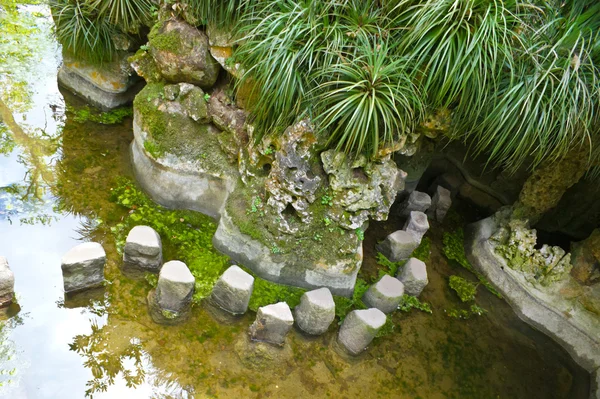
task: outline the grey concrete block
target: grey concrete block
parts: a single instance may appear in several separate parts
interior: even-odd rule
[[[160,309],[171,312],[178,313],[185,311],[190,305],[194,291],[195,283],[194,277],[184,262],[174,260],[166,263],[161,268],[156,289],[156,301]]]
[[[397,262],[403,260],[408,259],[415,249],[419,246],[420,242],[413,234],[403,230],[399,230],[387,236],[384,241],[377,245],[376,249],[393,262]]]
[[[371,286],[365,293],[362,299],[367,306],[378,309],[385,313],[390,313],[396,310],[404,294],[404,286],[402,282],[391,276],[386,274],[376,283]]]
[[[413,235],[419,243],[429,228],[429,223],[426,214],[422,212],[418,211],[411,211],[405,224],[403,230],[407,231]]]
[[[397,278],[400,281],[404,284],[404,288],[405,294],[411,295],[417,297],[421,294],[422,291],[428,283],[428,279],[426,267],[426,264],[420,260],[415,258],[410,258],[398,273]]]
[[[349,313],[344,320],[338,334],[338,342],[351,354],[356,355],[365,350],[375,337],[378,331],[383,327],[386,322],[386,317],[384,313],[375,308],[364,310],[355,310]]]
[[[410,212],[415,211],[425,212],[431,205],[432,201],[431,197],[427,193],[416,191],[412,191],[408,197],[405,200],[400,208],[400,214],[405,217],[409,216]]]
[[[327,287],[315,290],[304,293],[301,298],[300,303],[294,310],[295,320],[299,328],[305,332],[312,335],[319,335],[325,333],[335,318],[335,304],[331,292]]]
[[[0,307],[4,307],[12,303],[14,296],[14,274],[10,268],[8,262],[6,258],[0,256]]]
[[[226,270],[217,281],[213,289],[211,296],[214,303],[227,312],[234,314],[242,314],[247,311],[249,302],[253,291],[254,283],[254,277],[237,266],[233,265]]]

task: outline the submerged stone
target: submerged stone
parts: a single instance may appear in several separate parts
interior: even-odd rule
[[[410,258],[404,265],[399,272],[396,278],[403,283],[405,294],[411,295],[417,297],[420,295],[422,291],[428,283],[426,264],[417,258]]]
[[[432,199],[427,193],[416,191],[412,191],[408,197],[401,206],[400,214],[403,216],[408,217],[412,211],[424,212],[430,207],[432,203]]]
[[[399,230],[389,235],[388,235],[384,241],[377,245],[376,249],[392,262],[396,262],[408,259],[417,247],[419,246],[420,242],[414,235],[409,232],[403,230]]]
[[[92,242],[88,242],[76,246],[67,252],[63,257],[61,261],[61,266],[63,275],[64,289],[66,293],[97,287],[101,285],[104,279],[104,268],[106,261],[106,254],[103,248],[99,243]]]
[[[226,270],[217,281],[212,291],[211,298],[221,309],[233,314],[242,314],[247,311],[249,302],[253,291],[254,283],[254,277],[240,268],[239,266],[233,265]]]
[[[283,345],[286,335],[293,326],[294,320],[292,313],[287,303],[283,302],[258,308],[256,319],[250,327],[250,335],[253,340],[267,342],[278,345]]]
[[[7,259],[4,257],[0,256],[0,308],[6,307],[12,303],[14,296],[14,274],[10,268]]]
[[[403,229],[413,235],[419,243],[428,230],[429,228],[429,223],[426,214],[422,212],[418,211],[411,211],[405,224]]]
[[[376,283],[371,286],[365,293],[362,299],[365,304],[370,307],[376,308],[385,313],[390,313],[396,310],[404,294],[404,286],[402,282],[391,276],[386,274]]]
[[[162,264],[162,249],[161,238],[155,230],[148,226],[135,226],[128,234],[124,248],[123,254],[124,268],[129,269],[158,273]]]
[[[303,294],[300,300],[300,304],[294,308],[294,314],[296,323],[300,329],[309,334],[314,335],[319,335],[325,333],[335,318],[335,304],[331,293],[328,288],[321,288],[316,290],[310,291]]]
[[[338,341],[351,355],[357,355],[366,349],[386,322],[386,317],[384,313],[378,309],[374,308],[363,310],[355,310],[349,313],[344,320],[340,328],[338,335]]]

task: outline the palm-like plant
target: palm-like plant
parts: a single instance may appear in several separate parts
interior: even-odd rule
[[[384,41],[372,42],[363,39],[356,59],[341,61],[324,69],[322,73],[324,77],[334,77],[330,80],[325,80],[318,88],[317,121],[322,129],[330,131],[329,144],[340,150],[357,153],[366,152],[375,158],[381,145],[389,144],[413,130],[415,125],[422,117],[423,107],[418,89],[409,77],[406,59],[390,54],[388,43]]]

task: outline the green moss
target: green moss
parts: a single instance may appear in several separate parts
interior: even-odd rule
[[[67,106],[67,114],[70,115],[75,122],[80,123],[91,122],[109,125],[122,123],[125,119],[133,115],[133,109],[130,107],[122,107],[109,111],[105,112],[86,106],[79,107]]]
[[[426,313],[432,314],[432,309],[430,304],[425,302],[421,302],[418,298],[410,295],[403,295],[402,300],[399,306],[399,310],[403,312],[409,312],[413,309],[416,309]]]
[[[419,246],[414,250],[411,256],[420,260],[426,263],[429,261],[430,254],[431,250],[431,241],[429,237],[424,237],[421,242]]]
[[[335,308],[336,315],[339,319],[340,324],[348,313],[353,310],[358,309],[365,309],[366,307],[362,300],[363,296],[369,287],[369,286],[365,280],[359,278],[356,282],[353,294],[351,298],[342,297],[334,296]]]
[[[154,83],[159,82],[163,80],[159,70],[156,65],[151,55],[144,49],[140,49],[132,56],[128,58],[128,63],[135,65],[136,72],[149,83]]]
[[[183,48],[180,35],[174,31],[164,33],[158,33],[151,36],[149,41],[149,45],[153,48],[162,51],[166,51],[177,54],[181,52]]]
[[[457,294],[462,302],[474,301],[477,290],[477,285],[459,276],[453,275],[449,277],[449,284],[450,288],[454,290]]]
[[[159,158],[163,153],[159,147],[154,141],[150,139],[151,140],[146,140],[144,143],[144,147],[147,152],[155,158]]]
[[[300,303],[300,299],[305,290],[298,288],[275,283],[259,278],[255,277],[254,287],[249,305],[249,308],[254,311],[257,311],[259,307],[280,302],[285,302],[292,308],[296,306]],[[252,274],[252,271],[246,270]]]

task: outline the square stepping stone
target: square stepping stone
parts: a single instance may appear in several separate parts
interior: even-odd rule
[[[266,342],[277,345],[283,345],[287,334],[293,325],[294,319],[291,311],[287,303],[283,302],[277,303],[258,308],[256,319],[250,327],[250,335],[253,340]]]
[[[404,286],[402,282],[391,276],[386,274],[376,283],[370,286],[362,298],[363,302],[369,307],[376,308],[385,313],[390,313],[396,310],[404,294]]]
[[[211,296],[214,303],[227,312],[234,314],[242,314],[247,311],[250,299],[253,291],[254,283],[254,277],[237,266],[233,265],[226,270],[217,281],[213,289]]]
[[[429,225],[427,217],[425,213],[418,211],[411,211],[405,224],[403,229],[413,235],[418,242],[421,242],[422,238],[429,229]]]
[[[372,308],[364,310],[355,310],[349,313],[344,320],[340,328],[338,335],[338,341],[351,355],[357,355],[364,351],[376,336],[378,332],[386,323],[386,315],[378,309]]]
[[[437,186],[434,195],[432,199],[432,204],[427,213],[428,217],[432,218],[438,221],[438,222],[442,222],[451,206],[452,202],[451,196],[451,192],[447,189],[441,186]]]
[[[123,255],[124,266],[126,269],[158,273],[162,264],[162,248],[161,239],[158,233],[152,228],[148,226],[135,226],[128,234],[124,248]]]
[[[175,260],[165,263],[161,268],[156,289],[156,297],[157,303],[162,310],[178,313],[187,309],[191,302],[195,286],[195,279],[185,263]]]
[[[412,191],[403,203],[401,207],[400,215],[405,217],[409,216],[410,212],[415,211],[425,212],[432,204],[432,199],[427,193],[423,192],[416,191]]]
[[[396,262],[408,259],[417,247],[419,246],[420,242],[415,236],[409,232],[403,230],[399,230],[387,236],[385,240],[376,246],[376,249],[384,255],[388,259],[393,262]]]
[[[322,288],[310,291],[303,294],[300,300],[300,304],[294,308],[294,314],[296,323],[301,330],[312,335],[319,335],[325,333],[335,318],[335,303],[329,288]]]
[[[400,281],[404,284],[404,288],[405,294],[411,295],[417,297],[421,294],[422,291],[428,283],[428,279],[426,265],[423,261],[415,258],[410,258],[399,271],[397,278]]]
[[[103,248],[99,243],[93,242],[87,242],[76,246],[67,252],[63,257],[61,261],[61,265],[63,277],[64,291],[68,293],[79,291],[100,286],[104,279],[104,269],[106,261],[106,254]]]

